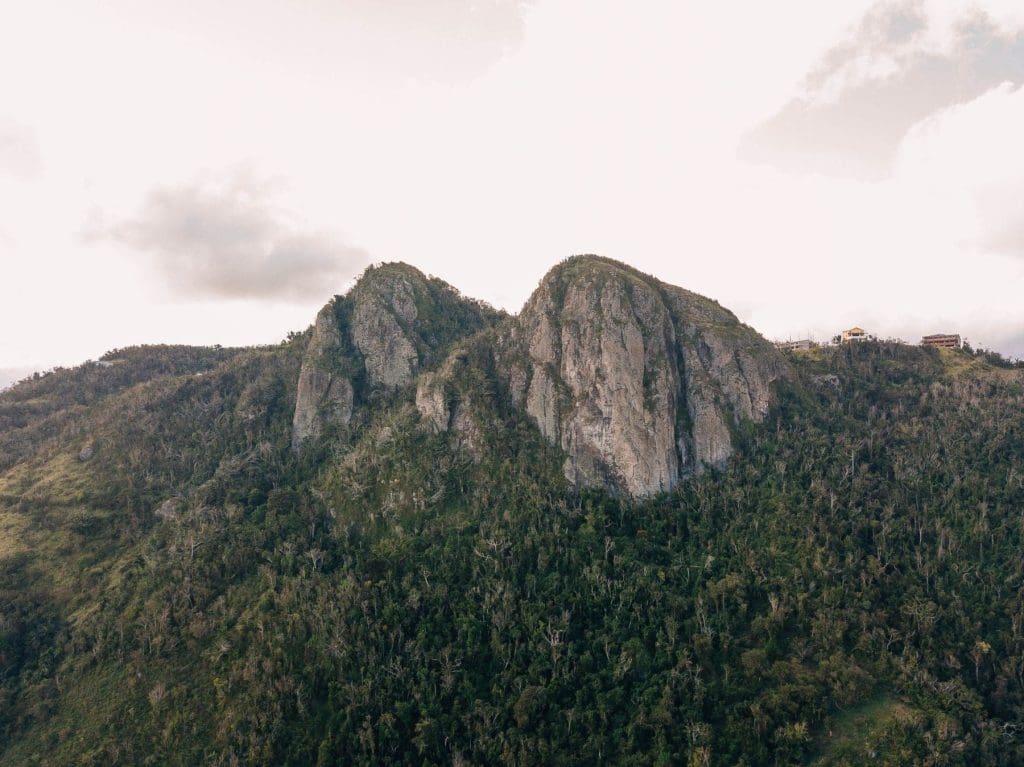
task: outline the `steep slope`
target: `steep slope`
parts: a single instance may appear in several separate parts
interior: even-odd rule
[[[154,346],[115,350],[96,362],[44,375],[0,395],[0,645],[0,752],[6,750],[8,729],[47,721],[57,691],[50,676],[39,676],[38,665],[69,661],[61,673],[75,676],[70,694],[60,698],[61,711],[81,706],[73,727],[105,722],[102,713],[125,702],[131,677],[117,664],[98,663],[95,674],[83,673],[82,660],[63,642],[71,635],[90,644],[104,641],[94,633],[96,619],[117,600],[133,561],[144,554],[152,535],[181,519],[198,518],[206,522],[211,511],[264,498],[271,486],[296,481],[288,476],[290,422],[301,349],[297,339],[276,346],[247,349]],[[83,746],[68,762],[101,764],[119,761]],[[3,764],[54,763],[52,759],[2,753]],[[122,613],[125,626],[135,619]]]
[[[437,278],[428,278],[412,266],[396,263],[369,268],[347,295],[334,298],[317,316],[299,376],[296,406],[293,421],[293,446],[297,451],[307,440],[317,438],[328,429],[347,426],[357,403],[394,391],[411,383],[416,373],[437,363],[456,341],[494,323],[500,315],[482,302],[464,298],[453,288]]]
[[[323,307],[317,315],[299,374],[293,419],[292,448],[298,450],[306,440],[319,437],[327,424],[346,426],[351,418],[354,401],[354,390],[351,378],[355,371],[349,372],[342,369],[341,364],[348,359],[337,317],[337,305],[332,301]]]
[[[602,487],[640,496],[671,489],[684,477],[721,467],[734,450],[732,431],[744,421],[761,422],[773,399],[772,384],[786,374],[787,364],[774,347],[715,302],[685,290],[667,285],[616,261],[592,256],[573,257],[549,272],[518,316],[493,337],[495,363],[513,402],[527,412],[546,438],[565,451],[564,474],[575,487]],[[445,389],[458,388],[449,376],[440,375],[422,380],[417,398],[422,414],[438,428],[464,430],[468,421],[464,412],[458,420],[445,410]]]

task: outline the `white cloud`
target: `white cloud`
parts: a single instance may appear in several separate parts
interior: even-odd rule
[[[1024,11],[997,4],[987,10],[961,0],[885,0],[876,4],[842,42],[830,49],[808,73],[797,95],[745,137],[740,151],[746,159],[787,169],[877,180],[889,176],[900,143],[912,125],[952,105],[969,102],[1003,81],[1024,82]]]
[[[342,243],[337,237],[323,232],[304,232],[286,211],[273,204],[273,185],[260,181],[247,172],[232,172],[223,177],[206,178],[186,185],[152,188],[140,209],[126,220],[91,233],[89,239],[111,239],[126,246],[156,270],[165,286],[187,299],[210,298],[308,301],[339,290],[342,285],[370,261],[365,251]]]

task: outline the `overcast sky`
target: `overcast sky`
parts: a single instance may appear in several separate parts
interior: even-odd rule
[[[0,368],[46,367],[94,358],[110,348],[148,342],[244,344],[274,342],[310,324],[317,309],[371,262],[404,260],[447,280],[464,292],[516,312],[548,267],[574,253],[602,253],[719,300],[768,337],[828,337],[850,324],[915,341],[925,332],[960,332],[974,343],[1024,357],[1024,4],[1018,0],[639,2],[588,0],[345,0],[184,2],[0,0]]]

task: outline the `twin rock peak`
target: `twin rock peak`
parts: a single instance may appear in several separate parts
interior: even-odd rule
[[[467,381],[483,376],[515,408],[523,411],[551,444],[562,449],[564,475],[575,488],[598,487],[642,497],[671,488],[682,479],[723,465],[733,451],[733,431],[745,421],[761,422],[773,401],[773,383],[788,374],[787,363],[772,345],[716,302],[648,276],[624,264],[598,256],[575,256],[552,268],[517,316],[506,316],[401,262],[370,267],[347,295],[336,297],[318,313],[301,367],[293,425],[293,447],[300,452],[310,440],[320,439],[347,427],[355,409],[379,396],[412,397],[426,427],[452,434],[456,443],[479,458],[482,445],[481,431],[497,420],[473,396]]]

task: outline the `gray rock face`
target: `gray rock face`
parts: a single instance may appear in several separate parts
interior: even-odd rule
[[[342,352],[342,338],[336,315],[334,302],[330,302],[318,313],[311,338],[304,357],[300,371],[293,422],[292,447],[298,450],[307,439],[319,437],[327,423],[346,425],[351,417],[354,397],[352,383],[337,370],[336,359]]]
[[[576,487],[601,486],[641,496],[672,488],[683,477],[723,465],[734,449],[730,427],[744,419],[762,421],[772,401],[771,383],[785,373],[785,362],[773,347],[712,300],[663,283],[616,262],[594,257],[577,257],[556,268],[544,280],[518,319],[519,340],[532,369],[524,405],[544,435],[566,452],[565,475]]]
[[[369,268],[349,294],[335,299],[319,313],[300,371],[293,425],[293,448],[300,449],[303,443],[322,434],[328,424],[345,426],[351,421],[353,409],[361,399],[389,393],[411,384],[423,368],[444,360],[445,352],[458,340],[496,321],[498,314],[482,304],[462,298],[453,288],[404,264],[387,264]]]
[[[575,257],[548,273],[519,316],[502,328],[494,343],[497,367],[514,404],[524,409],[546,438],[565,452],[564,474],[575,487],[600,487],[641,496],[669,489],[685,477],[722,466],[733,451],[732,428],[744,420],[762,421],[772,402],[772,383],[787,372],[785,361],[774,347],[712,300],[660,282],[614,261],[595,257]],[[453,381],[447,367],[422,385],[416,401],[423,416],[438,429],[454,428],[454,415],[441,387],[442,380]]]
[[[409,279],[399,274],[386,274],[374,281],[373,290],[362,290],[355,294],[351,325],[352,340],[363,356],[367,377],[371,385],[378,385],[388,389],[394,389],[410,383],[420,364],[419,354],[410,332],[418,316],[413,285]]]
[[[415,405],[422,418],[434,432],[450,431],[455,437],[456,445],[465,449],[475,460],[479,460],[482,455],[484,437],[478,411],[471,406],[468,399],[457,392],[452,391],[459,376],[459,370],[466,363],[459,352],[454,352],[440,369],[434,372],[425,372],[418,378]]]
[[[417,317],[413,280],[418,273],[406,267],[400,271],[385,268],[360,282],[349,296],[333,301],[323,308],[318,315],[300,372],[293,424],[293,448],[298,450],[306,440],[320,436],[327,424],[346,425],[350,422],[355,401],[354,382],[340,370],[357,368],[360,360],[369,384],[389,390],[409,383],[419,365],[419,354],[407,333]],[[350,320],[347,327],[339,326],[337,301],[345,301],[350,309]]]
[[[690,428],[681,435],[680,451],[684,464],[697,474],[705,467],[721,467],[733,451],[729,425],[746,420],[761,422],[767,414],[773,400],[772,384],[788,372],[788,365],[775,348],[750,328],[741,324],[733,314],[713,301],[676,287],[663,286],[664,296],[675,319],[687,414]]]
[[[445,377],[438,373],[427,372],[420,376],[417,387],[415,399],[415,405],[424,421],[436,432],[447,431],[451,425],[451,413],[445,389]]]
[[[547,279],[531,299],[518,320],[532,370],[524,405],[542,432],[553,444],[560,444],[567,454],[564,470],[568,479],[576,486],[612,485],[637,495],[670,488],[680,477],[680,459],[676,447],[675,414],[680,386],[674,348],[674,330],[670,316],[657,291],[627,273],[614,280],[602,270],[584,272],[565,282]]]

